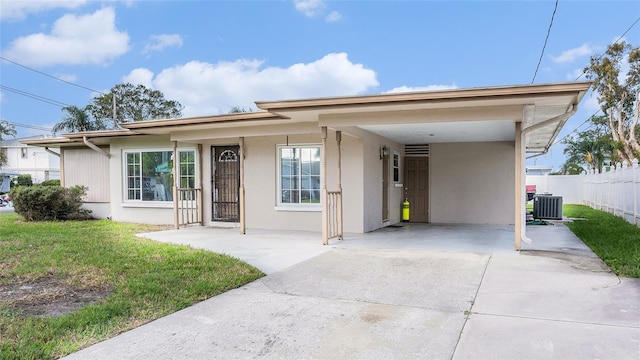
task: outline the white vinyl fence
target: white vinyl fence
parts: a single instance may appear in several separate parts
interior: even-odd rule
[[[536,185],[537,193],[549,193],[563,197],[563,204],[581,204],[619,216],[623,218],[630,223],[640,226],[640,167],[636,159],[632,166],[618,164],[601,173],[593,171],[586,174],[576,175],[530,175],[526,176],[526,185]]]

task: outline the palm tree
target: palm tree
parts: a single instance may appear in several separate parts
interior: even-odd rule
[[[92,121],[87,108],[80,108],[76,106],[66,106],[61,109],[65,113],[61,121],[56,124],[51,131],[58,133],[63,131],[70,132],[80,132],[106,129],[106,126],[100,121]]]

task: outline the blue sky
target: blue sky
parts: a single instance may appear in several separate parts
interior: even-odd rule
[[[532,83],[556,1],[445,1],[168,1],[14,1],[0,0],[0,49],[3,57],[27,67],[97,91],[107,91],[114,85],[125,82],[139,83],[162,91],[168,99],[178,100],[185,106],[183,116],[224,114],[235,105],[256,109],[252,101],[381,93],[400,91],[478,87]],[[640,17],[640,1],[564,1],[560,0],[535,83],[573,81],[580,75],[590,56],[601,53]],[[69,105],[86,106],[97,93],[56,80],[10,62],[0,61],[0,118],[11,122],[46,128],[54,125],[62,116],[61,107],[23,95],[34,95]],[[582,102],[580,110],[566,125],[560,138],[573,130],[598,109],[596,100],[589,95]],[[536,159],[536,164],[560,166],[563,162],[562,145],[557,145],[549,153]],[[640,46],[640,23],[624,36],[629,43]],[[19,125],[18,136],[29,136],[48,132]]]

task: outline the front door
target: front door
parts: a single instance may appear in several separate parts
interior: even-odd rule
[[[410,222],[429,222],[428,213],[428,183],[429,185],[428,177],[429,173],[428,164],[429,157],[405,157],[405,195],[410,204]]]
[[[212,146],[211,150],[212,158],[212,221],[235,222],[239,222],[239,193],[240,179],[239,156],[239,146]]]

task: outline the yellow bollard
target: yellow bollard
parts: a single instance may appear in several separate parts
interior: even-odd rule
[[[402,221],[404,222],[408,222],[410,217],[410,203],[407,201],[409,200],[405,198],[405,200],[403,204],[402,213]]]

